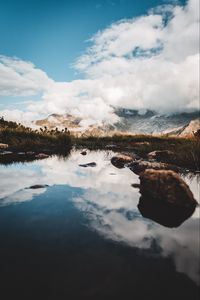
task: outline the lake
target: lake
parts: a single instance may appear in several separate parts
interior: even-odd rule
[[[15,163],[8,165],[0,165],[0,292],[2,300],[13,299],[51,299],[55,300],[70,299],[134,299],[138,300],[143,299],[183,299],[198,300],[199,292],[199,208],[198,206],[192,216],[176,228],[168,228],[142,216],[138,208],[138,204],[140,196],[138,189],[131,187],[132,183],[139,183],[139,178],[127,168],[117,169],[110,162],[113,153],[109,151],[91,151],[85,156],[81,155],[79,151],[72,151],[68,158],[55,156],[27,163]],[[190,187],[197,201],[199,201],[199,179],[197,175],[188,174],[184,178]],[[96,161],[96,167],[84,168],[78,165]],[[49,185],[42,188],[34,189],[29,187],[37,185]]]

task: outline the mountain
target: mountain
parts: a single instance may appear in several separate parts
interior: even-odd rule
[[[57,115],[59,114],[53,114],[42,120],[35,121],[35,124],[41,127],[45,127],[45,126],[49,129],[56,129],[54,128],[62,129],[67,127],[71,132],[78,135],[82,134],[87,135],[101,135],[110,134],[114,132],[123,132],[153,134],[166,133],[180,135],[188,134],[189,132],[197,130],[199,128],[199,124],[200,112],[186,113],[177,114],[169,115],[160,115],[152,111],[147,111],[142,114],[136,110],[124,109],[118,109],[114,112],[119,116],[120,120],[118,123],[111,125],[105,123],[101,125],[96,124],[85,126],[81,126],[84,122],[80,117],[76,117],[69,114]],[[194,123],[189,123],[192,121]],[[188,128],[186,127],[191,126]]]
[[[172,130],[169,130],[165,131],[162,133],[173,135],[185,137],[183,136],[193,136],[196,131],[200,129],[200,118],[193,120],[189,122],[190,123],[183,126]]]

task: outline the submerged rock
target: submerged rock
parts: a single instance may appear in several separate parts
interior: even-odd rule
[[[148,161],[138,160],[139,161],[134,161],[129,164],[129,166],[130,170],[137,174],[139,174],[143,172],[148,169],[161,170],[171,170],[177,172],[180,170],[177,166],[165,163],[157,162],[152,162]]]
[[[95,167],[97,164],[94,162],[90,162],[92,163],[83,164],[79,164],[80,167]]]
[[[115,167],[120,168],[124,168],[125,165],[130,163],[133,162],[134,159],[135,158],[129,155],[122,154],[118,154],[118,155],[111,158],[111,162]]]
[[[134,188],[140,188],[140,184],[136,183],[134,183],[130,185]]]
[[[85,156],[86,154],[87,156],[87,150],[86,152],[85,150],[80,153],[80,154]]]
[[[49,186],[47,185],[41,185],[37,184],[39,185],[33,185],[28,188],[29,189],[36,189],[45,188]]]
[[[167,150],[158,150],[148,153],[148,155],[147,155],[149,159],[154,159],[166,161],[170,159],[170,160],[174,158],[175,154],[174,152]]]
[[[140,175],[140,191],[141,195],[145,198],[152,199],[157,202],[165,203],[170,204],[177,207],[181,207],[185,208],[193,206],[193,207],[197,205],[197,201],[195,200],[191,191],[189,187],[178,174],[172,171],[168,170],[154,170],[150,169],[152,170],[147,170]]]

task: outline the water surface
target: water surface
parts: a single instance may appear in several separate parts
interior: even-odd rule
[[[109,162],[113,152],[91,152],[84,157],[78,151],[74,151],[68,158],[60,158],[56,156],[43,160],[39,160],[29,163],[18,163],[5,166],[0,164],[0,249],[1,299],[56,299],[177,299],[198,299],[199,271],[199,207],[195,210],[194,214],[178,228],[168,228],[142,217],[137,207],[140,195],[138,191],[131,186],[132,183],[139,183],[138,177],[128,169],[117,169]],[[197,175],[184,177],[196,197],[199,201],[199,188]],[[98,164],[93,168],[81,168],[79,164],[94,162]],[[28,188],[37,184],[49,185],[48,187],[37,189]]]

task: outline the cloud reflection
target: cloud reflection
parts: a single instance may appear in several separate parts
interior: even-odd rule
[[[140,195],[137,189],[132,188],[130,184],[139,182],[138,176],[133,173],[128,169],[117,169],[109,162],[113,152],[90,152],[85,156],[80,155],[80,151],[74,151],[67,160],[56,157],[54,157],[25,164],[16,164],[9,166],[0,166],[0,201],[1,205],[7,205],[32,200],[35,196],[45,192],[46,188],[37,190],[27,189],[29,187],[36,184],[59,185],[67,185],[74,189],[78,188],[82,191],[78,197],[72,199],[75,205],[85,216],[89,221],[90,228],[107,238],[124,243],[132,247],[150,250],[153,243],[157,244],[159,248],[158,255],[165,257],[171,257],[178,272],[184,273],[197,283],[199,280],[199,240],[198,236],[199,224],[199,208],[197,208],[193,216],[182,224],[179,228],[173,229],[166,228],[148,219],[143,218],[140,214],[137,207]],[[184,178],[189,185],[193,192],[197,201],[199,201],[199,188],[197,177],[188,178]],[[78,165],[91,162],[94,161],[98,164],[95,168],[82,168]]]

